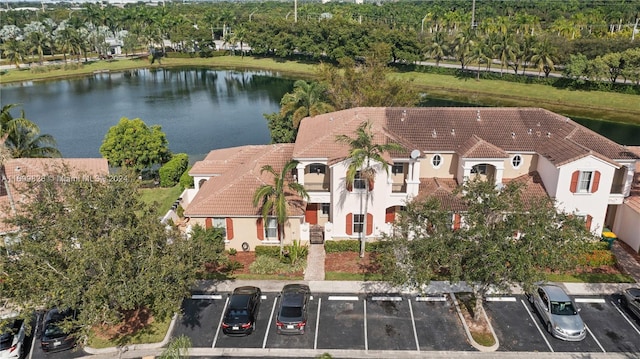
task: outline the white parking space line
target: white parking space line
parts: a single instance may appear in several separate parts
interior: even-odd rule
[[[320,313],[321,301],[322,298],[319,298],[318,301],[318,306],[317,315],[315,332],[314,345],[314,350],[318,349],[317,348],[317,344],[319,328]]]
[[[196,300],[218,300],[222,299],[222,295],[208,294],[195,294],[191,296],[191,299]]]
[[[600,348],[604,354],[605,353],[607,352],[605,350],[595,336],[593,334],[587,325],[585,323],[585,327],[586,329],[589,333]]]
[[[419,296],[415,298],[416,303],[417,302],[442,302],[446,301],[446,297],[442,296]]]
[[[402,297],[394,296],[375,296],[370,299],[373,301],[402,301]]]
[[[329,295],[328,300],[335,301],[357,301],[359,298],[356,296],[330,296]]]
[[[606,303],[605,299],[601,298],[576,298],[573,300],[577,303]]]
[[[538,330],[551,352],[554,352],[554,350],[547,339],[545,335],[538,324],[537,320],[534,317],[532,313],[529,309],[526,303],[522,300],[520,301],[529,315],[532,321]]]
[[[267,326],[263,342],[263,344],[262,348],[264,349],[266,346],[268,335],[271,323],[272,323],[273,316],[275,311],[277,300],[277,298],[274,298],[272,309]]]
[[[640,336],[640,331],[633,323],[623,311],[612,301],[611,302],[611,303],[613,306],[623,317]]]
[[[368,343],[367,324],[366,305],[366,300],[367,299],[363,300],[364,308],[364,337],[365,351],[368,351]]]
[[[212,348],[216,348],[215,347],[217,341],[224,317],[229,300],[229,297],[226,298],[225,304],[223,308],[219,323],[218,324],[214,339],[212,344]]]
[[[420,347],[418,338],[417,333],[414,314],[412,309],[411,300],[409,299],[408,301],[410,312],[415,341],[416,343],[416,349],[419,353],[420,351]]]
[[[488,302],[516,302],[516,298],[514,297],[487,297],[485,300]]]

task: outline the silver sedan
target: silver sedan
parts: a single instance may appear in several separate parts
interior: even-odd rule
[[[569,297],[562,288],[554,285],[541,285],[536,288],[533,293],[528,294],[529,300],[533,305],[542,318],[550,334],[559,339],[570,341],[582,341],[586,336],[586,327],[578,312],[580,312]]]

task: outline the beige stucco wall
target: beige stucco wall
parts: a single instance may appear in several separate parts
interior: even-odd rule
[[[503,178],[509,179],[518,177],[529,173],[536,170],[537,166],[537,162],[538,156],[534,154],[527,154],[517,153],[522,159],[522,163],[518,168],[514,168],[512,164],[512,160],[516,153],[512,153],[513,154],[509,154],[509,158],[506,158],[504,162],[504,167]]]
[[[256,218],[233,218],[233,224],[234,238],[230,240],[225,241],[225,248],[228,249],[233,248],[239,251],[242,251],[242,243],[247,242],[249,245],[249,250],[253,251],[257,245],[271,245],[278,246],[279,242],[275,239],[271,240],[259,240],[257,236]],[[300,230],[301,218],[290,218],[285,226],[284,243],[286,245],[291,244],[295,240],[300,240]],[[189,224],[192,225],[199,224],[204,227],[205,223],[205,218],[191,218]]]
[[[419,161],[421,162],[420,169],[420,178],[449,178],[454,177],[456,173],[457,159],[457,155],[453,153],[438,153],[442,158],[442,163],[438,168],[434,168],[432,164],[432,158],[437,153],[424,153],[424,158]]]

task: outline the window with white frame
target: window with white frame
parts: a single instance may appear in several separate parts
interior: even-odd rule
[[[579,176],[578,183],[577,191],[580,192],[590,192],[593,180],[593,171],[581,171]]]
[[[363,179],[360,171],[357,171],[357,172],[354,179],[353,186],[354,189],[366,189],[365,179],[364,178]]]
[[[323,164],[314,163],[314,164],[309,165],[309,173],[324,174],[326,173],[326,166]]]
[[[362,214],[354,214],[353,217],[353,233],[359,233],[363,232],[364,220],[364,215]]]
[[[214,228],[218,228],[222,229],[223,233],[223,238],[227,239],[226,232],[226,219],[224,218],[218,218],[214,217],[213,219],[213,223],[212,224]]]
[[[395,174],[400,174],[404,173],[404,165],[403,163],[399,163],[397,164],[393,164],[392,167],[392,173]]]
[[[322,203],[321,206],[322,214],[328,216],[329,216],[330,212],[330,203]]]
[[[488,171],[488,165],[486,164],[477,164],[479,165],[474,165],[471,170],[471,174],[486,175],[487,175]]]
[[[277,222],[276,218],[268,218],[266,222],[265,231],[265,235],[268,240],[277,240],[278,238],[278,233]]]
[[[517,169],[522,165],[523,161],[522,156],[518,154],[517,154],[513,156],[511,163],[513,167],[513,168]]]
[[[435,168],[439,168],[442,164],[443,160],[441,155],[439,154],[435,154],[432,158],[432,166]]]

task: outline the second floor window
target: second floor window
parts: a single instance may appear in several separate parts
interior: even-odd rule
[[[471,170],[471,174],[486,175],[487,175],[488,169],[488,168],[487,164],[479,164],[474,166],[473,166]]]
[[[573,193],[594,193],[598,191],[601,174],[599,171],[574,171],[571,178],[570,191]]]
[[[589,192],[590,190],[591,185],[593,176],[593,172],[591,171],[585,171],[580,173],[580,175],[578,183],[578,192]]]
[[[328,216],[330,213],[330,203],[322,203],[321,208],[322,206],[322,214]]]
[[[404,164],[400,163],[401,164],[393,164],[392,169],[392,173],[395,174],[400,174],[404,173]]]
[[[363,177],[362,179],[361,173],[362,172],[358,171],[355,176],[353,184],[353,188],[356,189],[366,189],[365,179]]]

